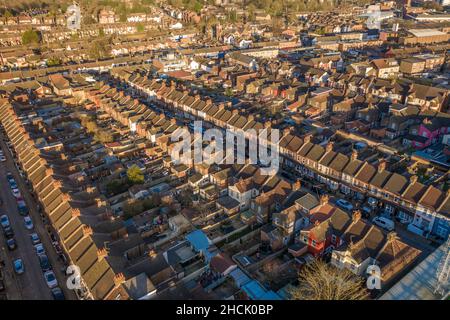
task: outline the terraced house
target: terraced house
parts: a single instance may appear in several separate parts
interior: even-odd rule
[[[382,201],[386,210],[402,217],[408,216],[413,217],[412,223],[415,227],[419,221],[423,221],[424,212],[432,217],[432,223],[419,225],[418,233],[425,236],[434,235],[445,239],[450,232],[450,218],[447,206],[450,195],[431,186],[426,187],[435,190],[437,195],[434,203],[425,210],[418,200],[411,202],[405,199],[407,189],[415,177],[405,173],[397,173],[389,171],[383,159],[376,161],[372,164],[366,161],[359,160],[356,153],[347,154],[334,151],[332,143],[325,147],[316,142],[312,142],[311,135],[296,136],[295,141],[292,133],[285,131],[280,138],[280,149],[281,161],[284,166],[293,169],[298,175],[324,182],[332,189],[339,189],[356,196],[367,195],[374,196]],[[170,87],[162,85],[156,96],[160,104],[188,113],[195,118],[200,118],[197,111],[190,107],[174,103],[168,96],[177,88],[173,82]],[[239,111],[231,108],[218,109],[216,114],[212,116],[213,124],[223,129],[227,128],[238,129],[233,125],[239,117]],[[253,127],[270,127],[271,123],[263,123],[246,118],[248,123],[255,123]],[[196,96],[195,101],[201,101],[200,97]],[[145,87],[141,90],[145,95]]]

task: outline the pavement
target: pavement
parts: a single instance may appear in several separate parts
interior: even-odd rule
[[[9,218],[14,231],[17,244],[17,249],[13,251],[8,251],[3,233],[0,233],[0,257],[5,260],[5,266],[4,270],[5,276],[7,298],[11,300],[49,300],[53,299],[50,290],[47,285],[42,272],[37,254],[30,238],[31,233],[36,232],[40,238],[59,284],[65,295],[66,299],[76,299],[74,293],[66,288],[66,277],[63,271],[65,267],[55,250],[42,218],[38,211],[38,207],[29,190],[24,180],[19,174],[11,154],[3,140],[4,136],[0,132],[0,146],[8,161],[0,163],[0,196],[3,201],[0,211],[1,214],[7,214]],[[7,180],[6,175],[8,171],[12,173],[17,183],[23,198],[27,204],[34,226],[34,230],[27,230],[24,225],[23,216],[20,215],[18,211],[15,198],[12,193]],[[13,271],[12,262],[18,258],[22,258],[25,268],[24,274],[18,275]]]

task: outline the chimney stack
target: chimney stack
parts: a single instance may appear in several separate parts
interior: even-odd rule
[[[382,159],[383,160],[380,160],[378,168],[378,172],[383,172],[386,168],[386,160]]]
[[[293,185],[292,187],[293,191],[297,191],[300,190],[301,186],[301,183],[299,179],[297,179]]]
[[[71,213],[72,217],[78,217],[82,214],[81,213],[80,209],[76,208],[72,208]]]
[[[54,172],[52,168],[46,168],[45,172],[46,174],[46,176],[51,176],[55,173]]]
[[[358,156],[358,152],[355,150],[353,150],[351,155],[351,159],[352,161],[357,160]]]
[[[100,261],[107,257],[107,252],[106,248],[99,248],[97,251],[98,262],[99,261]]]
[[[397,233],[394,231],[390,232],[389,232],[387,236],[387,238],[388,242],[392,242],[396,240],[397,238]]]
[[[320,198],[320,205],[324,205],[328,203],[329,201],[329,196],[325,194],[326,195],[322,195]]]
[[[114,283],[116,287],[118,287],[124,283],[125,281],[125,277],[123,273],[119,273],[114,276]]]
[[[333,151],[334,142],[333,144],[333,142],[329,142],[326,146],[326,152],[330,152]]]
[[[359,221],[360,220],[362,215],[360,210],[355,210],[353,213],[352,217],[352,221],[355,222]]]
[[[304,136],[304,140],[303,138],[305,144],[311,141],[312,137],[312,134],[308,134]]]
[[[418,181],[418,177],[415,175],[414,175],[410,177],[410,184],[413,184],[417,182]]]
[[[67,193],[63,193],[62,198],[63,196],[63,201],[68,202],[72,200],[70,195]]]
[[[83,233],[84,237],[87,237],[92,235],[93,233],[93,231],[91,227],[86,225],[85,224],[82,228]]]
[[[283,136],[285,136],[289,134],[290,134],[291,130],[292,132],[292,128],[293,127],[289,126],[283,129]]]

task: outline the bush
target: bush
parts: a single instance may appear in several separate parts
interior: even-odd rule
[[[41,40],[40,34],[36,31],[30,29],[30,30],[25,31],[22,35],[22,42],[24,45],[33,44],[38,44]]]
[[[140,184],[144,183],[144,175],[141,170],[137,165],[132,165],[127,171],[127,176],[129,181],[133,184]]]
[[[128,182],[127,181],[113,180],[106,185],[106,190],[108,194],[116,195],[124,192],[128,190],[129,186]]]

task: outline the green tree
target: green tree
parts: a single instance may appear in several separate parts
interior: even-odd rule
[[[41,40],[40,35],[37,31],[31,29],[26,31],[22,34],[22,42],[24,45],[33,44],[38,44],[40,41]]]
[[[141,33],[145,31],[145,28],[143,24],[142,23],[138,23],[136,27],[137,31],[137,32]]]
[[[145,211],[142,201],[136,200],[129,200],[129,201],[125,203],[123,207],[124,215],[124,219],[128,219]]]
[[[54,66],[58,66],[62,64],[61,59],[54,57],[52,57],[47,60],[47,66],[51,67]]]
[[[100,129],[94,133],[94,139],[102,143],[108,143],[113,142],[114,139],[110,133],[104,130]]]
[[[127,176],[130,182],[134,184],[140,184],[144,183],[144,175],[141,170],[137,165],[132,165],[127,171]]]
[[[193,7],[193,11],[197,12],[195,13],[200,13],[202,8],[203,8],[203,6],[200,2],[196,1]]]
[[[109,42],[105,39],[97,39],[92,42],[89,48],[89,54],[91,58],[98,61],[98,60],[103,59],[109,56],[110,52],[110,46]]]
[[[111,195],[116,195],[125,192],[128,188],[128,184],[122,181],[118,180],[113,180],[106,185],[106,192]]]
[[[96,20],[90,15],[86,15],[88,16],[83,17],[83,22],[85,25],[89,25],[96,24]]]
[[[10,11],[6,10],[3,16],[4,23],[6,23],[9,19],[13,17],[12,13]]]

